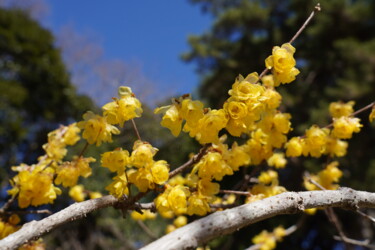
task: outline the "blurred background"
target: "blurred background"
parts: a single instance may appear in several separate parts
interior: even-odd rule
[[[46,134],[60,125],[80,120],[86,110],[96,110],[116,96],[118,85],[129,85],[144,105],[144,116],[137,121],[143,139],[160,149],[156,158],[167,160],[173,169],[186,161],[189,153],[199,151],[199,145],[184,134],[175,139],[167,130],[159,126],[160,118],[154,116],[152,110],[158,105],[169,103],[171,98],[190,92],[213,108],[220,108],[227,96],[237,74],[246,75],[254,71],[261,72],[264,68],[264,60],[271,52],[273,46],[289,41],[311,12],[317,1],[273,0],[184,0],[164,2],[151,0],[78,3],[72,0],[59,1],[47,0],[0,0],[0,165],[1,203],[7,200],[8,179],[14,175],[9,167],[25,162],[32,165],[43,152],[41,147],[46,141]],[[283,95],[282,111],[292,113],[293,130],[291,136],[300,135],[312,124],[323,126],[329,124],[328,106],[330,102],[354,100],[358,109],[373,101],[375,96],[375,0],[333,0],[322,3],[322,10],[295,42],[297,65],[301,72],[296,81],[278,89]],[[128,218],[123,220],[119,211],[109,208],[90,215],[86,218],[66,225],[44,237],[49,249],[136,249],[164,233],[166,225],[172,222],[159,219],[144,222],[153,234],[147,233],[140,224]],[[354,136],[350,143],[347,157],[339,160],[344,175],[340,185],[375,192],[375,126],[368,123],[367,113],[360,115],[364,126],[361,133]],[[287,238],[278,245],[278,249],[342,249],[344,245],[332,239],[337,233],[321,210],[315,216],[306,218],[300,230]],[[251,245],[251,238],[263,229],[270,229],[281,224],[287,227],[296,223],[302,215],[277,216],[216,240],[209,244],[212,249],[242,249]],[[301,191],[303,171],[318,172],[330,158],[314,159],[290,159],[286,169],[280,171],[281,184],[289,190]],[[337,210],[347,236],[357,239],[374,239],[374,225],[352,212]],[[136,137],[127,123],[122,134],[113,144],[100,148],[90,147],[86,155],[98,157],[102,153],[120,146],[129,150]],[[110,173],[97,162],[91,177],[83,181],[87,189],[107,193],[104,189],[111,179]],[[59,198],[54,206],[45,208],[57,211],[73,202],[64,190],[64,195]],[[225,178],[222,185],[230,187],[242,177],[241,173]],[[30,214],[24,221],[42,218]],[[252,172],[255,166],[249,166],[244,172]],[[71,153],[77,152],[83,145],[78,145]],[[150,194],[144,201],[151,201],[154,195]]]

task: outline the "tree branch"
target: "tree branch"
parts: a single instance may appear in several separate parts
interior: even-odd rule
[[[238,229],[268,218],[281,214],[288,214],[297,213],[305,209],[317,207],[321,208],[330,207],[341,207],[351,209],[357,209],[358,207],[369,208],[375,208],[375,193],[371,193],[362,191],[356,191],[349,188],[343,188],[334,191],[328,190],[322,191],[292,192],[287,192],[255,202],[230,209],[214,213],[178,229],[145,247],[145,249],[179,249],[196,247],[220,235],[228,234]],[[27,223],[18,231],[1,240],[0,241],[1,249],[14,249],[31,240],[36,239],[67,222],[76,220],[94,211],[107,207],[116,205],[119,201],[111,195],[100,198],[86,201],[74,204],[44,219]]]
[[[214,213],[208,216],[198,220],[176,230],[143,248],[144,249],[185,249],[197,247],[221,235],[229,234],[241,228],[265,219],[281,214],[291,214],[301,212],[305,209],[319,207],[319,208],[332,207],[339,207],[351,209],[358,207],[362,207],[375,208],[375,193],[371,193],[362,191],[356,191],[349,188],[342,188],[338,190],[296,192],[287,192],[255,202],[219,212]]]
[[[0,241],[0,249],[15,249],[19,247],[25,243],[31,240],[36,239],[56,228],[61,225],[67,222],[76,220],[90,213],[99,209],[115,205],[119,201],[114,197],[110,195],[96,199],[85,201],[79,203],[75,203],[64,209],[39,221],[32,221],[23,225],[21,229],[5,238]]]

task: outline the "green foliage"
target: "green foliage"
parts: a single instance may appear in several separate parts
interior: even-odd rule
[[[57,127],[59,123],[65,123],[69,120],[79,118],[82,113],[94,105],[87,96],[78,95],[75,88],[70,82],[69,75],[61,59],[60,52],[54,45],[54,39],[51,33],[42,27],[21,10],[9,9],[0,9],[0,151],[1,165],[10,166],[22,161],[29,162],[34,162],[36,156],[40,154],[41,146],[45,141],[46,132]]]

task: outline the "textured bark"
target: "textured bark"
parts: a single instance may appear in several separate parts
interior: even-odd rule
[[[102,208],[112,206],[117,203],[117,199],[112,196],[108,195],[108,196],[103,197],[78,203],[75,203],[64,209],[39,221],[32,221],[23,225],[21,229],[1,240],[0,241],[0,249],[15,249],[19,247],[23,244],[31,240],[36,239],[49,232],[61,225],[65,223],[79,219],[87,214]]]
[[[375,193],[357,191],[347,188],[342,188],[338,190],[329,191],[287,192],[255,202],[219,212],[214,213],[178,229],[153,242],[142,249],[190,249],[201,245],[220,235],[229,234],[241,228],[265,219],[282,214],[289,214],[301,212],[305,209],[318,207],[322,208],[327,207],[339,207],[352,209],[356,209],[360,207],[375,208]]]
[[[357,191],[347,188],[342,188],[338,190],[330,191],[287,192],[255,202],[219,212],[217,212],[184,226],[146,246],[144,249],[183,249],[194,248],[212,239],[221,235],[228,234],[243,227],[280,214],[289,214],[301,212],[305,209],[318,207],[322,208],[327,207],[340,207],[350,209],[356,209],[360,207],[375,208],[375,193],[371,193],[362,191]],[[14,249],[31,240],[38,238],[59,226],[67,222],[78,219],[93,211],[106,207],[115,205],[118,201],[112,196],[106,196],[97,199],[76,203],[46,218],[39,221],[32,221],[26,224],[18,231],[1,240],[0,241],[0,249]]]

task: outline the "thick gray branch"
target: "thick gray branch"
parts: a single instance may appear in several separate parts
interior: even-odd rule
[[[21,229],[5,238],[0,241],[0,249],[15,249],[27,242],[33,239],[36,239],[63,224],[67,222],[76,220],[96,210],[106,207],[113,206],[118,200],[112,196],[108,195],[108,196],[73,204],[66,208],[50,216],[39,221],[32,221],[23,225]]]
[[[281,214],[290,214],[300,212],[308,208],[323,207],[339,207],[353,209],[360,207],[375,208],[375,193],[357,191],[347,188],[343,188],[335,191],[326,191],[290,192],[284,193],[255,202],[219,212],[214,213],[201,219],[195,221],[170,233],[146,246],[142,249],[185,249],[194,248],[203,244],[218,236],[222,235],[229,234],[241,228],[265,219]]]
[[[331,207],[356,208],[360,207],[375,208],[375,193],[357,191],[347,188],[334,191],[288,192],[259,201],[237,207],[220,212],[217,212],[191,223],[165,236],[145,247],[145,249],[176,249],[193,248],[202,244],[218,236],[230,233],[245,226],[274,216],[280,214],[296,213],[307,208],[320,207]],[[76,203],[46,218],[39,221],[32,221],[26,224],[18,231],[1,240],[0,241],[0,249],[14,249],[31,240],[39,237],[49,232],[64,223],[78,219],[93,211],[106,207],[116,205],[117,199],[112,196],[106,196],[97,199]]]

